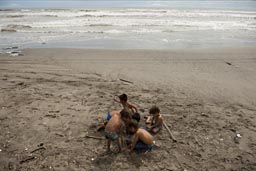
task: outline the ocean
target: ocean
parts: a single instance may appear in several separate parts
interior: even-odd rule
[[[108,49],[173,49],[196,48],[235,47],[236,46],[256,46],[256,1],[160,1],[74,1],[24,1],[1,1],[0,6],[0,48],[3,49],[10,46],[18,46],[21,48],[31,48],[35,47],[44,48],[54,47],[73,48]]]

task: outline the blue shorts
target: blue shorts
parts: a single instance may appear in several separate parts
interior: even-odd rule
[[[107,115],[107,120],[109,121],[111,118],[110,112],[108,112]]]
[[[149,145],[146,144],[139,140],[135,146],[135,148],[133,149],[138,150],[152,150],[153,146],[153,144]]]

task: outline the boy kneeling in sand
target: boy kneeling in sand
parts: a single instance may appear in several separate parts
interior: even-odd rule
[[[155,134],[159,132],[162,128],[163,124],[163,119],[161,115],[160,114],[160,109],[158,107],[154,106],[149,110],[149,112],[150,114],[154,116],[152,116],[148,117],[146,121],[147,129],[151,132]]]
[[[107,151],[110,151],[110,148],[111,142],[117,140],[118,142],[119,153],[122,149],[121,145],[122,143],[122,139],[121,135],[124,129],[126,124],[131,120],[131,115],[129,111],[125,109],[123,109],[120,113],[120,115],[117,114],[113,115],[107,124],[105,128],[105,136],[107,140]]]
[[[128,125],[128,129],[130,133],[134,134],[133,138],[132,139],[132,144],[130,146],[130,152],[135,149],[136,150],[152,150],[153,144],[154,146],[154,141],[153,137],[149,132],[142,128],[138,128],[138,122],[134,120],[131,120]]]

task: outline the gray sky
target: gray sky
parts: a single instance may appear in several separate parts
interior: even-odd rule
[[[248,1],[244,0],[240,1],[224,0],[225,1],[215,0],[210,1],[204,0],[199,1],[193,0],[181,0],[177,1],[167,0],[102,0],[46,0],[0,0],[0,9],[9,8],[126,8],[124,7],[133,8],[137,8],[135,7],[142,8],[182,8],[201,8],[205,9],[209,8],[220,9],[229,9],[252,10],[256,10],[256,1]]]

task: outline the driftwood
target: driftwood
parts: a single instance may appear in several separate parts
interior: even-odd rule
[[[31,153],[33,153],[39,150],[46,150],[46,148],[44,147],[40,147],[30,152]]]
[[[171,131],[168,126],[167,126],[165,122],[163,122],[164,127],[166,128],[171,138],[174,142],[177,142],[176,138],[174,137]]]
[[[88,135],[84,136],[87,138],[97,139],[101,140],[105,140],[105,138],[101,137],[94,136]]]
[[[127,80],[121,79],[119,80],[127,83],[133,84],[133,82]]]
[[[233,65],[229,62],[225,62],[226,64],[231,65]]]
[[[36,158],[34,157],[36,156],[30,156],[20,161],[20,164],[30,161]]]

